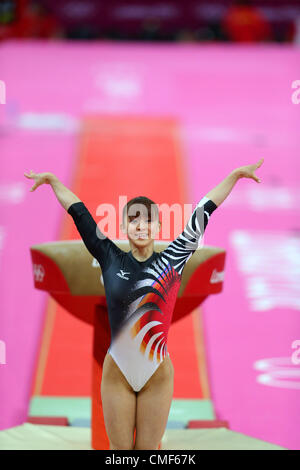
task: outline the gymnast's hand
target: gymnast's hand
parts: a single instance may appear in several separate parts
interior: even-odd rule
[[[239,178],[244,178],[242,177],[254,179],[256,182],[260,183],[261,181],[255,174],[255,172],[262,164],[264,160],[262,157],[256,164],[254,164],[237,168],[235,171]]]
[[[30,169],[30,173],[24,173],[25,176],[30,179],[34,179],[35,181],[35,183],[30,190],[30,191],[34,191],[37,187],[43,184],[51,184],[51,178],[53,175],[53,174],[48,172],[44,173],[35,173],[31,170]]]

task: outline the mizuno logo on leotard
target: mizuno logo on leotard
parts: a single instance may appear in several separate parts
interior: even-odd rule
[[[129,280],[129,278],[124,275],[129,274],[130,274],[130,272],[126,272],[120,269],[120,273],[116,273],[117,275],[123,279]]]

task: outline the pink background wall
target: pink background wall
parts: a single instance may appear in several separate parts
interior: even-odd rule
[[[292,103],[292,82],[300,78],[300,51],[289,46],[163,45],[111,44],[12,42],[0,46],[0,79],[6,81],[7,91],[6,105],[0,105],[0,339],[6,343],[6,364],[0,364],[0,429],[20,424],[26,419],[37,352],[44,319],[42,314],[47,295],[34,289],[29,247],[34,244],[58,239],[62,211],[54,195],[45,187],[41,187],[38,194],[28,192],[31,185],[23,176],[25,170],[53,171],[67,186],[71,184],[76,157],[77,131],[81,116],[96,113],[163,115],[176,116],[183,123],[181,136],[191,188],[189,203],[196,203],[235,167],[254,163],[264,156],[265,162],[259,172],[262,184],[246,179],[238,181],[232,193],[214,214],[205,237],[205,244],[225,247],[227,251],[224,292],[209,299],[204,308],[205,333],[211,393],[218,417],[229,421],[232,430],[291,448],[300,449],[300,366],[291,362],[292,342],[300,338],[300,226],[299,219],[300,185],[299,136],[300,106]],[[41,223],[47,214],[47,223]]]

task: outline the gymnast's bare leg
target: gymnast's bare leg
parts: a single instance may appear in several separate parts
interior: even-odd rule
[[[134,450],[157,449],[165,431],[172,399],[173,393],[174,369],[170,357],[167,356],[146,384],[139,392],[135,392],[129,384],[111,356],[107,353],[103,365],[103,371],[101,385],[101,395],[105,425],[110,444],[110,450]],[[134,430],[136,427],[136,439],[134,444]]]
[[[154,450],[158,449],[159,444],[164,434],[171,405],[173,395],[174,373],[174,368],[169,355],[164,360],[142,389],[137,395],[136,422],[136,437],[134,450]]]

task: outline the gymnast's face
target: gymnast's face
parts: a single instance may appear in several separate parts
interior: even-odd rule
[[[136,245],[141,246],[146,246],[154,240],[156,235],[160,230],[161,224],[158,217],[156,216],[151,217],[147,210],[142,211],[130,214],[131,213],[127,214],[127,220],[126,224],[122,224],[123,231],[127,233],[128,239],[135,243]]]

